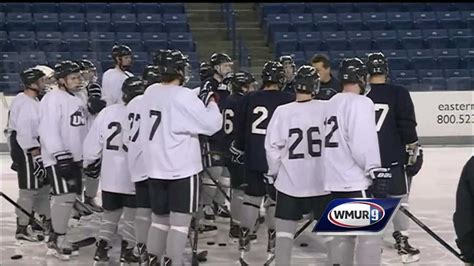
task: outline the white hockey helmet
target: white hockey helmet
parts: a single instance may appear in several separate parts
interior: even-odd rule
[[[37,65],[32,69],[37,69],[43,72],[45,76],[46,81],[47,91],[51,90],[52,89],[58,88],[57,82],[54,76],[55,71],[50,67],[46,65]]]

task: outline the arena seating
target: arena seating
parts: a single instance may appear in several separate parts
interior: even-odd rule
[[[289,54],[293,56],[298,65],[305,63],[316,53],[324,53],[330,56],[332,68],[337,68],[341,59],[350,56],[357,56],[364,58],[368,52],[381,51],[387,56],[393,81],[407,85],[414,90],[449,89],[456,90],[474,89],[472,70],[474,66],[474,4],[470,3],[309,3],[265,3],[260,5],[261,22],[269,44],[273,47],[275,56]],[[426,73],[434,73],[428,77]]]
[[[6,93],[16,92],[20,86],[18,74],[22,69],[39,64],[46,64],[53,66],[56,62],[66,59],[78,59],[85,58],[94,62],[98,68],[99,76],[113,64],[109,54],[114,43],[128,44],[134,52],[134,63],[132,71],[137,75],[141,75],[144,66],[150,62],[154,51],[161,48],[178,48],[190,56],[192,66],[199,66],[196,50],[195,42],[190,32],[183,3],[29,3],[1,3],[0,8],[0,86]],[[194,73],[195,81],[198,75]],[[197,68],[192,69],[197,73]]]

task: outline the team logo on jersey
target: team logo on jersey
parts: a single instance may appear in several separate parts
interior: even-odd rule
[[[78,110],[73,113],[70,117],[70,125],[74,127],[82,126],[86,125],[86,117],[85,119],[84,111],[82,107],[79,107]]]
[[[347,198],[343,199],[335,199],[329,203],[322,217],[312,231],[322,235],[359,235],[382,234],[387,224],[389,223],[398,207],[400,200],[396,198],[384,199],[358,199]]]

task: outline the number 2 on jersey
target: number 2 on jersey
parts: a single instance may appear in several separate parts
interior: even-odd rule
[[[118,151],[120,147],[117,145],[112,145],[112,142],[117,135],[121,133],[122,127],[121,129],[121,124],[118,122],[112,122],[108,125],[108,129],[110,129],[115,128],[115,129],[112,133],[106,140],[106,149]]]
[[[251,132],[254,134],[266,135],[266,129],[258,128],[259,125],[268,118],[268,109],[262,106],[258,106],[253,109],[253,114],[260,114],[258,118],[252,123],[252,128]]]
[[[130,130],[132,130],[133,129],[133,125],[135,121],[138,122],[140,121],[140,114],[129,113],[128,119],[130,120]],[[135,142],[137,140],[139,132],[139,128],[138,127],[135,133],[130,132],[129,139],[131,142]]]
[[[388,113],[389,109],[389,105],[387,104],[375,104],[376,122],[376,128],[377,132],[379,132]]]
[[[325,140],[325,147],[330,148],[336,148],[338,147],[338,143],[336,142],[331,142],[331,139],[334,133],[338,128],[337,116],[332,116],[328,118],[330,119],[326,119],[324,122],[325,125],[329,125],[331,124],[333,125],[331,131],[326,135]]]

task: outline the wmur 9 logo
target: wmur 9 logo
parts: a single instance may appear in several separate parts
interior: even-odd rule
[[[344,199],[335,199],[329,203],[320,220],[312,231],[322,235],[359,235],[382,234],[384,229],[389,222],[393,219],[393,215],[398,207],[400,200],[395,198],[385,199],[367,199],[348,198]]]

